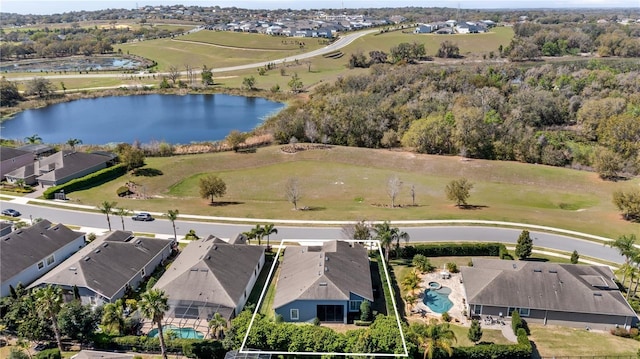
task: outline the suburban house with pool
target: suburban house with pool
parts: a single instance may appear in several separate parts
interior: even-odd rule
[[[193,327],[202,325],[206,327],[208,322],[217,312],[227,320],[231,319],[241,312],[265,263],[265,248],[261,246],[251,246],[247,244],[244,236],[240,235],[228,242],[213,236],[190,242],[153,287],[162,290],[168,295],[170,309],[165,315],[165,323],[172,325],[179,325],[186,324]]]
[[[81,232],[76,232],[61,224],[53,225],[49,220],[42,220],[29,227],[16,230],[0,237],[0,277],[1,281],[0,292],[0,298],[10,294],[10,286],[14,288],[20,283],[27,286],[63,262],[67,258],[84,246],[85,242],[85,234]]]
[[[135,237],[132,232],[117,230],[95,240],[77,252],[53,270],[33,283],[30,288],[51,285],[60,286],[63,290],[66,302],[74,299],[74,287],[78,287],[78,291],[82,303],[97,306],[115,301],[123,296],[127,290],[134,289],[147,277],[151,275],[156,268],[160,264],[171,255],[175,245],[174,240],[142,237]]]
[[[354,316],[359,312],[361,303],[366,300],[372,303],[374,298],[373,293],[369,259],[367,249],[359,243],[332,240],[318,245],[289,246],[285,249],[277,281],[273,305],[276,314],[280,315],[287,322],[310,322],[317,318],[323,322],[336,322],[347,323],[349,315]]]
[[[514,261],[474,258],[472,267],[461,267],[468,312],[475,316],[510,317],[514,309],[528,322],[607,330],[618,326],[627,328],[638,323],[638,317],[623,296],[613,279],[614,275],[611,269],[605,266],[565,264],[528,261]]]

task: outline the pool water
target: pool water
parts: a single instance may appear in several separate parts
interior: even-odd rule
[[[195,330],[194,328],[181,328],[171,325],[166,325],[162,327],[166,338],[167,331],[172,331],[176,333],[178,338],[187,339],[204,339],[204,334]],[[154,338],[158,336],[158,332],[157,328],[152,330],[148,333],[148,337]]]
[[[446,287],[442,287],[437,290],[425,290],[424,296],[423,303],[429,307],[433,312],[441,314],[447,312],[452,308],[453,304],[448,297],[451,292],[451,289]]]

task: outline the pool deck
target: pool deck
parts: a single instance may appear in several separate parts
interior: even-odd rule
[[[423,303],[424,291],[429,289],[429,282],[436,282],[440,283],[442,287],[447,287],[452,290],[448,297],[453,304],[453,307],[448,312],[454,323],[465,326],[470,326],[471,322],[463,313],[465,306],[462,301],[465,297],[465,290],[462,282],[460,273],[450,273],[450,278],[442,279],[440,271],[436,270],[435,272],[426,273],[420,275],[421,280],[420,287],[417,291],[419,300],[413,308],[410,317],[421,320],[426,323],[433,318],[440,320],[443,314],[433,312],[427,305]],[[499,323],[487,324],[481,320],[482,328],[500,330],[505,338],[512,342],[517,342],[517,339],[512,330],[510,321],[506,320],[504,325]],[[420,310],[426,312],[426,315],[420,314]]]
[[[168,325],[172,325],[176,327],[183,328],[192,328],[199,332],[204,334],[205,339],[210,337],[210,331],[208,325],[206,321],[192,319],[186,319],[180,320],[176,318],[165,318],[163,322],[163,327]],[[141,332],[146,335],[152,330],[158,327],[152,322],[148,320],[144,320],[142,323]]]

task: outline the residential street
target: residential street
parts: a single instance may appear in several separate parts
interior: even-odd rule
[[[489,242],[494,241],[515,244],[521,230],[517,228],[503,228],[494,226],[466,225],[452,225],[460,223],[455,221],[440,221],[441,225],[421,226],[418,220],[408,227],[405,222],[394,224],[410,234],[411,241],[430,242],[456,241],[463,242],[484,241]],[[14,208],[22,213],[22,219],[41,218],[65,224],[106,230],[107,223],[105,214],[25,204],[26,198],[20,198],[10,202],[0,200],[0,208]],[[616,263],[623,263],[624,259],[614,249],[595,241],[589,241],[555,233],[530,230],[534,245],[567,252],[577,250],[580,255],[597,258]],[[334,221],[328,222],[310,222],[307,227],[304,222],[289,221],[286,225],[276,224],[279,233],[272,236],[270,240],[278,242],[282,239],[342,239],[346,238],[342,230],[343,222]],[[254,224],[217,223],[186,220],[179,217],[176,223],[178,236],[183,236],[192,228],[200,237],[212,234],[222,238],[231,238],[241,232],[248,231]],[[133,221],[130,216],[124,217],[125,229],[145,233],[154,233],[173,237],[173,231],[170,221],[160,218],[159,214],[154,214],[155,220],[151,222],[141,222]],[[112,229],[122,229],[121,217],[110,215]],[[265,223],[266,220],[252,219],[245,219],[244,222]],[[203,216],[190,216],[200,219],[208,219]],[[424,221],[425,223],[434,224],[434,221]],[[274,219],[274,223],[282,222]],[[217,220],[212,217],[208,220]],[[237,223],[241,219],[235,219]]]

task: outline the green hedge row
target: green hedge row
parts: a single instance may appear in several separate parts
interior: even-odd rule
[[[223,358],[226,352],[219,341],[212,340],[190,339],[179,339],[165,340],[166,350],[170,353],[181,353],[190,358],[205,359],[214,358],[212,359]],[[100,349],[119,350],[124,350],[136,352],[144,352],[159,353],[160,349],[159,338],[150,338],[146,336],[131,336],[113,337],[103,334],[95,336],[94,341],[95,346]]]
[[[399,248],[399,253],[392,253],[392,257],[398,255],[405,259],[412,259],[416,254],[420,254],[429,257],[458,256],[490,256],[503,257],[508,252],[504,244],[498,243],[444,243],[442,244],[421,244],[404,246]]]
[[[123,163],[94,172],[81,178],[77,178],[63,184],[57,186],[53,186],[44,191],[43,195],[45,199],[53,199],[55,194],[63,190],[67,194],[74,191],[91,187],[114,179],[126,174],[127,170],[126,166]]]
[[[532,352],[532,347],[527,338],[528,344],[502,345],[504,344],[480,344],[469,347],[454,347],[453,357],[461,359],[484,359],[488,358],[497,359],[527,359],[531,358]]]
[[[387,315],[392,315],[395,311],[393,306],[392,295],[394,294],[389,291],[389,286],[386,273],[385,272],[383,263],[384,259],[377,252],[375,256],[377,261],[377,265],[381,281],[381,286],[380,290],[384,293]]]

